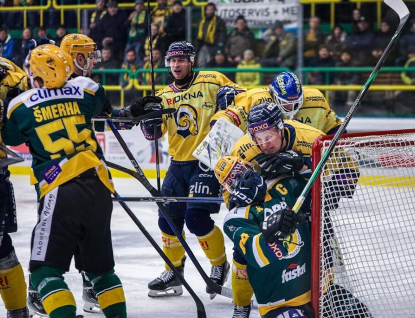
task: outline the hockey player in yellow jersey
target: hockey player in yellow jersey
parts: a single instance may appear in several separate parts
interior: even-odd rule
[[[0,168],[0,267],[0,276],[2,279],[2,283],[0,287],[0,294],[7,312],[6,314],[7,318],[25,318],[30,316],[26,305],[26,284],[22,267],[17,257],[9,234],[17,231],[15,198],[12,184],[9,179],[10,173],[7,167]],[[8,96],[11,90],[28,90],[28,85],[27,76],[21,69],[12,62],[0,56],[0,102],[2,105]],[[0,150],[0,162],[7,155]],[[0,111],[0,130],[2,125],[2,117],[6,115]],[[0,137],[0,143],[3,145]]]
[[[1,136],[6,144],[15,145],[25,142],[29,143],[32,156],[31,183],[35,185],[39,196],[38,215],[38,223],[33,230],[31,246],[32,250],[30,262],[31,284],[38,291],[47,315],[52,318],[66,317],[75,318],[76,314],[75,300],[63,278],[63,274],[68,271],[72,256],[79,248],[84,264],[84,269],[90,281],[94,282],[93,287],[105,317],[126,317],[126,308],[124,294],[120,280],[114,272],[114,263],[110,227],[112,208],[111,194],[114,190],[111,178],[106,166],[103,154],[92,129],[91,118],[99,114],[102,110],[106,96],[103,88],[88,78],[81,77],[68,81],[73,71],[73,62],[70,56],[58,47],[49,44],[39,46],[31,52],[29,60],[32,89],[19,95],[10,102]]]
[[[173,115],[169,115],[157,120],[146,120],[141,123],[141,128],[146,139],[153,140],[167,133],[169,145],[168,151],[171,157],[171,163],[163,183],[161,192],[165,196],[186,196],[195,197],[202,196],[217,197],[221,195],[221,188],[212,171],[193,157],[192,153],[208,133],[210,129],[210,120],[217,110],[215,101],[217,90],[224,85],[236,85],[220,72],[194,71],[195,50],[192,44],[185,41],[171,43],[166,55],[165,62],[175,81],[155,94],[161,98],[161,103],[164,108],[174,108],[178,110]],[[219,212],[220,204],[188,203],[172,203],[166,206],[177,228],[182,231],[185,223],[190,232],[197,236],[201,247],[212,265],[210,278],[220,285],[224,283],[229,271],[229,264],[226,258],[223,234],[211,218],[210,214]],[[185,252],[179,241],[164,218],[159,216],[159,227],[162,233],[163,250],[175,266],[183,272]],[[149,283],[149,297],[155,297],[170,295],[180,295],[182,291],[181,283],[166,264],[166,270],[157,278]],[[207,293],[214,294],[211,290],[207,288]],[[154,135],[154,126],[157,127]]]

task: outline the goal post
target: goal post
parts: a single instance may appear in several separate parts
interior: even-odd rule
[[[363,317],[414,317],[415,291],[415,129],[409,130],[386,131],[346,134],[341,137],[329,159],[325,164],[312,189],[312,258],[312,304],[316,317],[350,318]],[[343,172],[344,156],[350,158],[357,164],[360,175],[352,197],[335,197],[338,207],[326,205],[325,198],[333,196],[328,180]],[[319,163],[333,136],[325,136],[317,139],[313,145],[313,169]]]

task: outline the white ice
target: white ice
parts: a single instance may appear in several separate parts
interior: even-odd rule
[[[148,290],[146,285],[164,270],[164,263],[162,259],[119,204],[114,202],[114,208],[112,222],[113,246],[116,264],[115,269],[123,284],[126,296],[128,317],[135,318],[163,317],[176,318],[197,317],[197,311],[195,303],[190,294],[185,289],[182,296],[154,299],[147,296]],[[34,187],[30,186],[28,176],[20,175],[13,175],[11,179],[15,189],[19,227],[18,232],[11,235],[19,259],[24,269],[27,282],[28,279],[28,265],[30,254],[30,239],[32,230],[36,222],[36,196]],[[205,290],[205,284],[189,257],[185,269],[185,279],[203,303],[208,317],[223,318],[231,318],[233,313],[233,304],[231,300],[219,295],[211,301]],[[157,243],[161,246],[161,238],[157,223],[157,208],[155,203],[128,203],[131,208],[141,222]],[[89,314],[83,312],[82,289],[82,279],[72,264],[71,270],[65,275],[66,281],[74,295],[78,307],[77,314],[83,314],[87,317],[104,317],[103,315]],[[130,178],[119,178],[114,180],[116,189],[121,196],[151,196],[137,180]],[[199,246],[197,239],[187,230],[187,241],[193,252],[208,275],[210,274],[210,264]],[[223,204],[220,213],[213,216],[215,222],[221,229],[226,210]],[[232,242],[225,236],[228,259],[232,259]],[[4,305],[0,303],[0,317],[5,317]],[[252,318],[260,317],[256,308],[251,313]],[[231,282],[229,277],[227,285]],[[155,185],[155,179],[151,181]]]

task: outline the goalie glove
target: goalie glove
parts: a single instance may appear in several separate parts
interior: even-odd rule
[[[255,203],[259,203],[263,201],[265,197],[267,189],[267,186],[263,178],[257,173],[251,170],[248,170],[243,174],[238,181],[234,190],[231,194],[229,198],[229,209],[233,209],[235,207],[245,207],[251,204]]]
[[[254,158],[259,165],[261,169],[261,173],[266,179],[270,179],[275,178],[281,175],[286,174],[292,176],[296,176],[301,171],[304,166],[304,159],[302,153],[289,150],[289,151],[272,154],[259,154]]]
[[[137,117],[153,112],[153,111],[162,109],[161,103],[162,99],[156,96],[147,96],[143,97],[140,97],[129,106],[119,111],[119,117],[128,117],[132,118]]]
[[[267,243],[271,244],[275,244],[284,240],[285,237],[291,233],[294,233],[300,223],[304,222],[306,218],[303,213],[296,213],[292,210],[282,209],[271,215],[261,223],[261,230],[264,237]]]
[[[162,117],[154,117],[156,118],[146,119],[141,121],[141,128],[145,138],[148,140],[154,140],[160,138],[162,134],[162,126],[163,122]],[[151,103],[152,104],[147,104],[146,112],[147,111],[152,111],[150,112],[162,110],[162,108],[161,104]]]

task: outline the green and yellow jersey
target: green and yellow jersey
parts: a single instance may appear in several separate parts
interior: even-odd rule
[[[88,169],[95,168],[100,179],[110,191],[114,191],[113,184],[106,166],[104,156],[93,132],[91,118],[101,113],[106,97],[103,87],[86,77],[78,77],[69,81],[61,89],[34,88],[22,93],[11,101],[8,107],[6,123],[1,131],[1,136],[4,142],[9,145],[18,145],[27,141],[31,153],[33,157],[31,173],[31,183],[37,186],[41,198],[54,188],[72,179]]]
[[[218,72],[213,72],[201,71],[194,74],[194,78],[190,85],[187,89],[180,89],[172,83],[156,93],[156,95],[162,98],[162,104],[164,108],[174,108],[178,111],[171,115],[163,116],[162,134],[168,133],[168,137],[169,147],[168,151],[174,161],[185,161],[196,160],[192,154],[195,149],[203,140],[210,130],[210,122],[217,110],[216,103],[216,93],[219,88],[224,85],[237,86],[224,75]]]
[[[305,185],[305,180],[282,176],[277,179],[267,181],[268,189],[264,203],[235,208],[229,211],[224,221],[224,232],[233,242],[235,247],[242,253],[248,264],[247,269],[249,281],[253,288],[258,304],[260,315],[263,316],[272,310],[283,307],[294,307],[306,304],[311,301],[311,238],[308,222],[301,223],[295,232],[286,237],[282,243],[274,244],[268,244],[261,233],[261,222],[270,215],[282,209],[290,209],[294,206],[296,199],[300,194]]]

